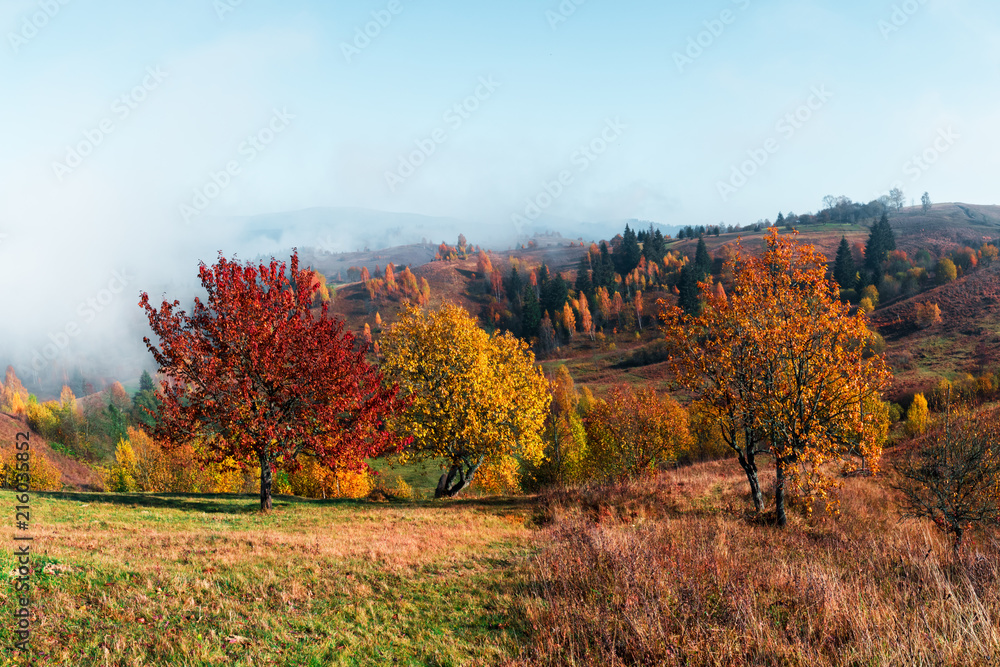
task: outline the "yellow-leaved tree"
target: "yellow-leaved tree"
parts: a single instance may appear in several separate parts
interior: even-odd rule
[[[393,421],[398,432],[413,439],[403,456],[421,459],[443,459],[448,467],[438,483],[435,497],[452,497],[470,485],[481,467],[509,472],[517,461],[539,462],[544,446],[541,435],[550,400],[547,382],[526,343],[507,333],[486,334],[464,308],[446,303],[434,312],[410,306],[383,335],[381,350],[384,356],[382,369],[389,381],[398,383],[409,402],[406,410]]]
[[[648,387],[635,388],[625,384],[620,384],[611,388],[607,401],[596,401],[585,419],[587,447],[584,463],[590,477],[601,479],[624,479],[654,472],[660,464],[672,462],[690,443],[687,413],[675,400]]]
[[[771,455],[776,467],[775,506],[778,525],[786,524],[785,495],[788,481],[802,494],[808,508],[816,497],[832,502],[829,492],[834,482],[823,473],[826,461],[859,455],[865,467],[876,469],[885,437],[884,410],[873,409],[892,378],[881,354],[873,354],[867,344],[875,337],[863,312],[850,313],[850,306],[839,301],[837,284],[827,276],[826,259],[812,247],[771,229],[763,255],[750,255],[739,246],[725,267],[733,273],[733,288],[727,297],[717,296],[710,281],[699,284],[705,306],[700,316],[688,316],[678,308],[661,301],[663,323],[674,374],[679,383],[694,394],[698,409],[713,416],[727,445],[734,450],[750,484],[752,500],[759,511],[764,507],[758,476],[757,456]]]

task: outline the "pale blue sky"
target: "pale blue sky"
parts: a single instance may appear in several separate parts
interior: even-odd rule
[[[564,169],[574,180],[545,212],[578,220],[645,218],[668,224],[745,223],[784,212],[817,210],[825,194],[871,199],[899,182],[910,198],[929,190],[932,200],[995,203],[1000,166],[1000,9],[992,0],[742,0],[693,3],[587,0],[554,28],[547,12],[559,12],[559,0],[397,1],[402,9],[349,63],[341,47],[390,3],[244,0],[220,18],[218,8],[228,0],[5,0],[0,9],[0,224],[0,261],[16,270],[41,270],[61,281],[59,288],[91,295],[126,254],[143,267],[155,266],[175,243],[203,231],[210,216],[241,215],[323,206],[352,206],[462,218],[501,228]],[[192,224],[185,226],[178,211],[233,160],[240,171]],[[412,175],[390,190],[385,174],[439,127],[447,137]],[[114,130],[61,181],[53,165],[104,121]],[[276,108],[296,116],[251,162],[240,148],[248,136],[268,127]],[[445,111],[476,92],[481,77],[500,84],[457,128],[445,121]],[[609,118],[626,126],[582,172],[574,152],[599,137]],[[720,196],[719,183],[764,146],[777,147],[741,186]],[[829,93],[793,133],[778,123],[808,101],[816,88]],[[117,99],[145,81],[155,84],[124,118]],[[679,68],[675,57],[700,37],[705,47],[697,58]],[[36,32],[24,26],[48,4],[59,9]],[[936,161],[922,169],[906,162],[926,150]],[[29,296],[7,294],[2,305],[30,307]],[[167,75],[159,84],[147,77],[147,67]]]

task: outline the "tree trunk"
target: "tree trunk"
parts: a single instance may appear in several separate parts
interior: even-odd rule
[[[477,471],[483,462],[481,457],[476,463],[469,466],[467,470],[463,467],[462,463],[453,464],[447,473],[441,475],[435,493],[435,499],[454,497],[463,490],[470,486]]]
[[[776,521],[778,526],[783,527],[787,525],[787,518],[785,508],[785,480],[784,465],[780,458],[776,458],[776,476],[775,491]]]
[[[271,463],[265,455],[259,456],[260,462],[261,475],[260,480],[260,493],[261,511],[270,511],[272,508],[272,474]]]
[[[747,457],[740,451],[737,457],[741,466],[744,470],[750,486],[752,500],[757,512],[762,512],[764,508],[763,497],[758,476],[758,471],[752,451]]]

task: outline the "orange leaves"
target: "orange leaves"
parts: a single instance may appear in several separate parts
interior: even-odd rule
[[[924,329],[942,322],[941,310],[937,303],[929,303],[925,302],[916,304],[915,321],[919,329]]]
[[[387,267],[383,278],[376,277],[365,281],[365,287],[372,301],[393,299],[398,300],[406,299],[421,305],[425,304],[429,300],[430,288],[425,278],[417,279],[407,266],[396,275],[395,267],[390,263]]]
[[[661,302],[664,330],[672,356],[671,363],[678,382],[696,394],[700,405],[718,419],[727,444],[741,454],[753,468],[752,454],[770,452],[796,485],[801,480],[809,482],[806,496],[821,488],[819,468],[827,460],[858,453],[874,464],[880,452],[876,410],[865,409],[866,401],[878,399],[891,378],[882,356],[866,354],[866,345],[873,337],[864,313],[851,314],[848,306],[838,300],[838,286],[826,277],[826,259],[811,246],[771,230],[763,256],[747,255],[740,246],[727,267],[735,275],[730,295],[706,282],[699,284],[706,307],[699,317],[691,317]]]
[[[493,271],[492,261],[488,252],[484,250],[480,250],[477,261],[477,273],[483,277],[489,277]]]

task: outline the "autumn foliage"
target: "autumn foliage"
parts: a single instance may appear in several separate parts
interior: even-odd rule
[[[660,464],[672,462],[689,443],[688,415],[672,397],[659,394],[652,388],[636,388],[626,385],[617,385],[611,389],[607,400],[596,401],[584,420],[587,438],[587,451],[584,465],[592,479],[624,479],[654,472]]]
[[[382,382],[381,373],[366,361],[366,351],[340,321],[330,317],[327,303],[322,304],[318,315],[312,312],[317,287],[312,275],[299,269],[297,253],[292,255],[290,267],[276,260],[260,265],[234,263],[221,256],[214,266],[201,265],[199,275],[208,300],[195,299],[191,313],[180,309],[180,301],[164,301],[157,309],[144,292],[140,302],[148,317],[151,329],[160,339],[159,347],[144,339],[163,376],[160,417],[155,430],[157,437],[173,446],[199,441],[198,458],[206,462],[234,462],[237,466],[260,465],[261,509],[270,509],[273,474],[278,468],[293,472],[301,467],[301,456],[311,456],[330,469],[364,469],[366,459],[397,443],[383,421],[399,408],[395,387]]]
[[[777,476],[775,494],[777,521],[784,525],[786,482],[807,501],[817,498],[832,500],[828,493],[834,484],[823,469],[828,461],[856,456],[870,469],[876,469],[884,431],[880,426],[882,412],[871,408],[888,385],[890,374],[882,356],[869,354],[866,344],[874,338],[864,312],[850,313],[850,307],[839,300],[839,286],[827,276],[826,259],[811,246],[771,230],[765,254],[756,257],[739,247],[730,261],[734,282],[729,295],[719,295],[710,281],[699,284],[705,309],[698,317],[661,302],[665,333],[671,356],[670,363],[679,383],[695,395],[698,409],[710,415],[718,423],[725,443],[734,451],[747,476],[756,508],[764,508],[757,473],[757,456],[768,455],[774,460]]]
[[[470,485],[481,468],[492,471],[492,477],[510,480],[516,459],[539,460],[544,445],[540,436],[550,399],[547,383],[526,344],[508,333],[488,335],[464,309],[447,303],[437,310],[427,311],[410,306],[382,336],[383,368],[388,378],[398,383],[409,400],[408,408],[393,421],[400,433],[413,438],[413,443],[404,456],[425,459],[443,459],[449,467],[439,482],[436,496],[452,497]]]

